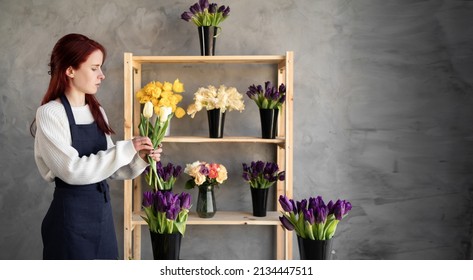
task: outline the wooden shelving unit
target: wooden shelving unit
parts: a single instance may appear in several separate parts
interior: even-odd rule
[[[247,56],[135,56],[131,53],[124,53],[124,139],[130,139],[138,135],[138,127],[140,116],[140,104],[136,101],[135,94],[141,87],[142,64],[268,64],[277,65],[278,84],[282,83],[286,84],[286,101],[280,113],[277,139],[264,139],[256,137],[234,137],[212,138],[193,136],[173,136],[165,137],[163,141],[170,143],[190,143],[198,145],[200,143],[259,143],[274,145],[278,166],[287,173],[285,182],[278,181],[276,188],[276,199],[280,195],[286,195],[292,198],[293,185],[293,53],[287,51],[285,55]],[[279,220],[279,205],[277,211],[268,211],[267,217],[254,217],[251,212],[233,211],[219,211],[212,219],[203,219],[191,212],[187,225],[224,225],[247,226],[275,226],[276,232],[276,259],[292,259],[292,233],[282,227]],[[141,180],[124,180],[124,259],[141,259],[141,227],[146,226],[146,222],[141,218],[141,199],[142,193]]]

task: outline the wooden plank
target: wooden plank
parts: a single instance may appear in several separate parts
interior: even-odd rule
[[[293,108],[294,98],[294,55],[292,51],[286,53],[286,70],[285,75],[286,85],[286,111],[287,109],[286,118],[286,147],[285,145],[286,153],[286,183],[288,187],[286,189],[286,195],[289,197],[293,197],[293,145],[294,141],[293,128],[293,118],[294,112]],[[293,245],[292,231],[285,230],[286,249],[286,255],[285,259],[292,259]]]
[[[267,225],[269,226],[280,225],[279,217],[280,213],[275,211],[268,211],[266,217],[257,217],[253,216],[251,212],[237,211],[217,211],[214,217],[210,218],[199,218],[195,212],[190,212],[188,221],[186,225]],[[144,212],[133,213],[133,223],[136,225],[147,225],[145,221],[141,217],[145,215]]]
[[[132,133],[132,107],[130,102],[132,102],[132,79],[133,73],[131,61],[133,56],[129,53],[125,53],[124,56],[124,139],[131,139]],[[132,254],[131,250],[132,246],[132,204],[131,199],[126,199],[132,196],[132,180],[124,180],[124,259],[126,260],[131,258]]]
[[[285,144],[285,138],[268,139],[264,139],[259,137],[244,137],[232,136],[220,138],[214,138],[195,136],[168,136],[163,139],[163,143],[222,143],[256,143],[279,144]]]
[[[134,61],[141,63],[148,63],[153,64],[157,63],[190,64],[276,64],[280,63],[285,60],[285,57],[280,55],[272,55],[250,56],[239,56],[236,55],[232,56],[134,56]]]

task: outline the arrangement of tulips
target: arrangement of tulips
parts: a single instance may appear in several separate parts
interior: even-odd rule
[[[253,188],[265,189],[270,187],[279,180],[284,182],[285,178],[285,171],[279,171],[278,163],[270,162],[256,161],[252,161],[250,165],[243,163],[242,165],[243,169],[242,178]]]
[[[200,0],[200,1],[191,6],[188,11],[181,14],[181,19],[182,19],[188,22],[193,22],[197,27],[204,26],[210,26],[219,27],[220,23],[222,22],[229,16],[230,8],[223,5],[219,6],[215,3],[211,3],[207,0]]]
[[[142,204],[146,217],[142,218],[148,223],[150,231],[162,234],[170,234],[179,233],[184,236],[186,228],[186,224],[188,217],[188,213],[191,206],[191,195],[187,193],[183,192],[179,194],[173,194],[171,191],[167,192],[144,191]]]
[[[260,109],[281,109],[284,102],[286,98],[286,89],[285,85],[281,83],[278,88],[272,85],[270,81],[266,81],[263,89],[262,85],[254,85],[249,86],[248,90],[246,93],[248,97],[254,101]]]
[[[331,201],[326,205],[321,196],[313,197],[299,201],[295,201],[285,196],[279,196],[279,202],[283,210],[280,219],[283,226],[288,230],[294,230],[297,235],[305,239],[318,240],[326,240],[331,239],[334,235],[338,224],[348,213],[352,208],[351,203],[345,200],[338,200],[334,203]]]

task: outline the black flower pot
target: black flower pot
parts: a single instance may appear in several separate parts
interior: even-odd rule
[[[260,217],[266,217],[267,207],[268,188],[262,189],[250,187],[251,191],[252,200],[253,212],[253,216]]]
[[[202,27],[198,27],[200,45],[201,55],[204,56],[215,56],[215,50],[216,40],[218,33],[218,29],[217,27],[205,26],[200,26]]]
[[[331,260],[332,243],[333,239],[325,240],[314,240],[302,238],[298,235],[297,238],[298,242],[300,257],[301,260]]]
[[[220,109],[215,109],[211,110],[208,110],[207,113],[208,117],[209,133],[209,137],[212,138],[222,138],[223,136],[224,128],[225,116],[226,112],[222,113]]]
[[[170,234],[161,234],[150,231],[152,247],[153,252],[153,256],[155,260],[179,260],[180,251],[182,235],[180,233]]]
[[[261,127],[262,134],[262,138],[267,139],[275,139],[278,131],[277,129],[278,127],[278,118],[279,110],[277,109],[259,109],[260,113]]]

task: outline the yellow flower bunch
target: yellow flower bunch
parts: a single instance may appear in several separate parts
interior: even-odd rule
[[[160,115],[160,107],[168,107],[172,108],[172,111],[177,118],[182,118],[186,113],[184,109],[180,107],[177,107],[178,103],[182,101],[183,97],[180,93],[184,92],[184,85],[177,78],[174,83],[166,82],[162,83],[158,81],[152,81],[147,84],[141,89],[136,93],[136,97],[142,105],[149,101],[152,102],[155,114]]]

